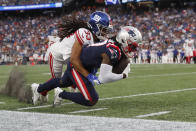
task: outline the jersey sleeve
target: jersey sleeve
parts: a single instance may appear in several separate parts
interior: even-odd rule
[[[112,64],[116,64],[114,63],[118,62],[119,59],[120,61],[121,56],[121,52],[120,48],[113,43],[111,42],[109,42],[106,46],[107,50],[106,48],[106,53],[109,57],[110,61],[111,59]]]
[[[93,44],[93,38],[92,33],[88,30],[84,28],[82,28],[78,29],[75,33],[75,36],[78,41],[80,44],[80,45],[84,46],[82,45],[89,45]]]

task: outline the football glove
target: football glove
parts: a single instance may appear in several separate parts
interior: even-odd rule
[[[97,85],[100,85],[101,84],[97,77],[94,75],[90,73],[87,77],[87,79],[91,82],[94,87],[96,82]]]
[[[92,72],[93,75],[97,75],[96,74],[98,70],[97,68],[94,68]]]

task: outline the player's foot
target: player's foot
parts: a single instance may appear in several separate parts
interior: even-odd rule
[[[33,93],[32,99],[34,106],[36,104],[40,97],[40,92],[39,94],[37,90],[39,86],[39,84],[34,83],[31,85],[32,95]]]
[[[53,106],[60,105],[63,99],[59,97],[59,94],[64,91],[60,88],[58,87],[55,89],[55,93]]]

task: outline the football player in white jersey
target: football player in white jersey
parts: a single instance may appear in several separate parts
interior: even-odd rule
[[[172,64],[173,62],[173,52],[174,48],[171,46],[170,45],[167,49],[167,63]]]
[[[189,34],[188,39],[186,39],[184,45],[183,46],[185,50],[186,63],[190,64],[190,61],[193,55],[194,45],[194,39],[191,38],[191,34],[190,36]]]
[[[91,74],[85,69],[81,63],[80,58],[80,54],[83,46],[88,45],[94,44],[95,40],[97,42],[100,40],[108,39],[106,37],[108,34],[107,30],[108,32],[110,25],[110,19],[109,15],[105,13],[100,11],[96,11],[90,15],[90,19],[87,23],[81,20],[69,17],[62,18],[62,22],[58,25],[59,30],[58,31],[58,36],[60,37],[60,41],[55,44],[52,45],[50,50],[49,57],[49,61],[51,73],[53,78],[57,78],[61,77],[62,73],[63,64],[65,64],[70,58],[70,62],[73,64],[74,68],[84,76],[87,77],[93,74]],[[36,93],[36,88],[37,89],[35,85],[32,85],[32,91]],[[41,92],[42,96],[46,96],[48,92]],[[34,94],[33,96],[33,102],[34,100]]]
[[[154,47],[151,51],[151,62],[152,64],[156,64],[157,62],[157,53],[155,52],[157,52],[155,48]]]
[[[48,43],[48,47],[46,53],[44,57],[44,61],[48,61],[49,57],[49,53],[52,52],[50,50],[52,45],[59,42],[60,40],[60,38],[59,37],[55,35],[51,35],[50,37],[49,35],[45,42],[47,45]]]

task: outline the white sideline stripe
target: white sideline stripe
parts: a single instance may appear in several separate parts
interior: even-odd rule
[[[138,118],[143,118],[151,116],[154,116],[166,114],[170,113],[172,111],[166,111],[162,112],[152,113],[148,114],[135,116]]]
[[[133,76],[127,78],[142,78],[151,77],[164,76],[171,76],[184,75],[192,74],[196,74],[196,72],[190,72],[188,73],[175,73],[171,74],[173,73],[167,74],[153,75],[147,75],[137,76]]]
[[[85,110],[82,110],[70,112],[68,112],[74,114],[77,113],[83,113],[87,112],[98,111],[107,109],[109,108],[99,108],[95,109]]]
[[[194,122],[182,122],[174,121],[152,120],[137,119],[127,118],[114,118],[110,117],[88,116],[73,115],[59,114],[40,113],[30,112],[26,112],[8,111],[0,110],[0,126],[1,131],[12,131],[10,130],[19,131],[54,131],[63,131],[67,130],[72,131],[123,131],[195,131],[196,127],[196,123]]]
[[[187,88],[189,89],[175,90],[160,92],[148,93],[142,94],[138,94],[125,96],[121,96],[106,98],[102,98],[98,100],[100,101],[109,100],[116,99],[127,98],[141,96],[153,95],[162,94],[173,93],[185,91],[196,90],[196,88]],[[41,108],[50,107],[53,105],[46,105],[44,106],[39,106],[33,107],[21,108],[16,109],[18,110],[23,110],[30,109]],[[64,105],[73,104],[73,102],[69,103],[65,103],[61,105]]]
[[[5,104],[5,102],[0,102],[0,104]]]

